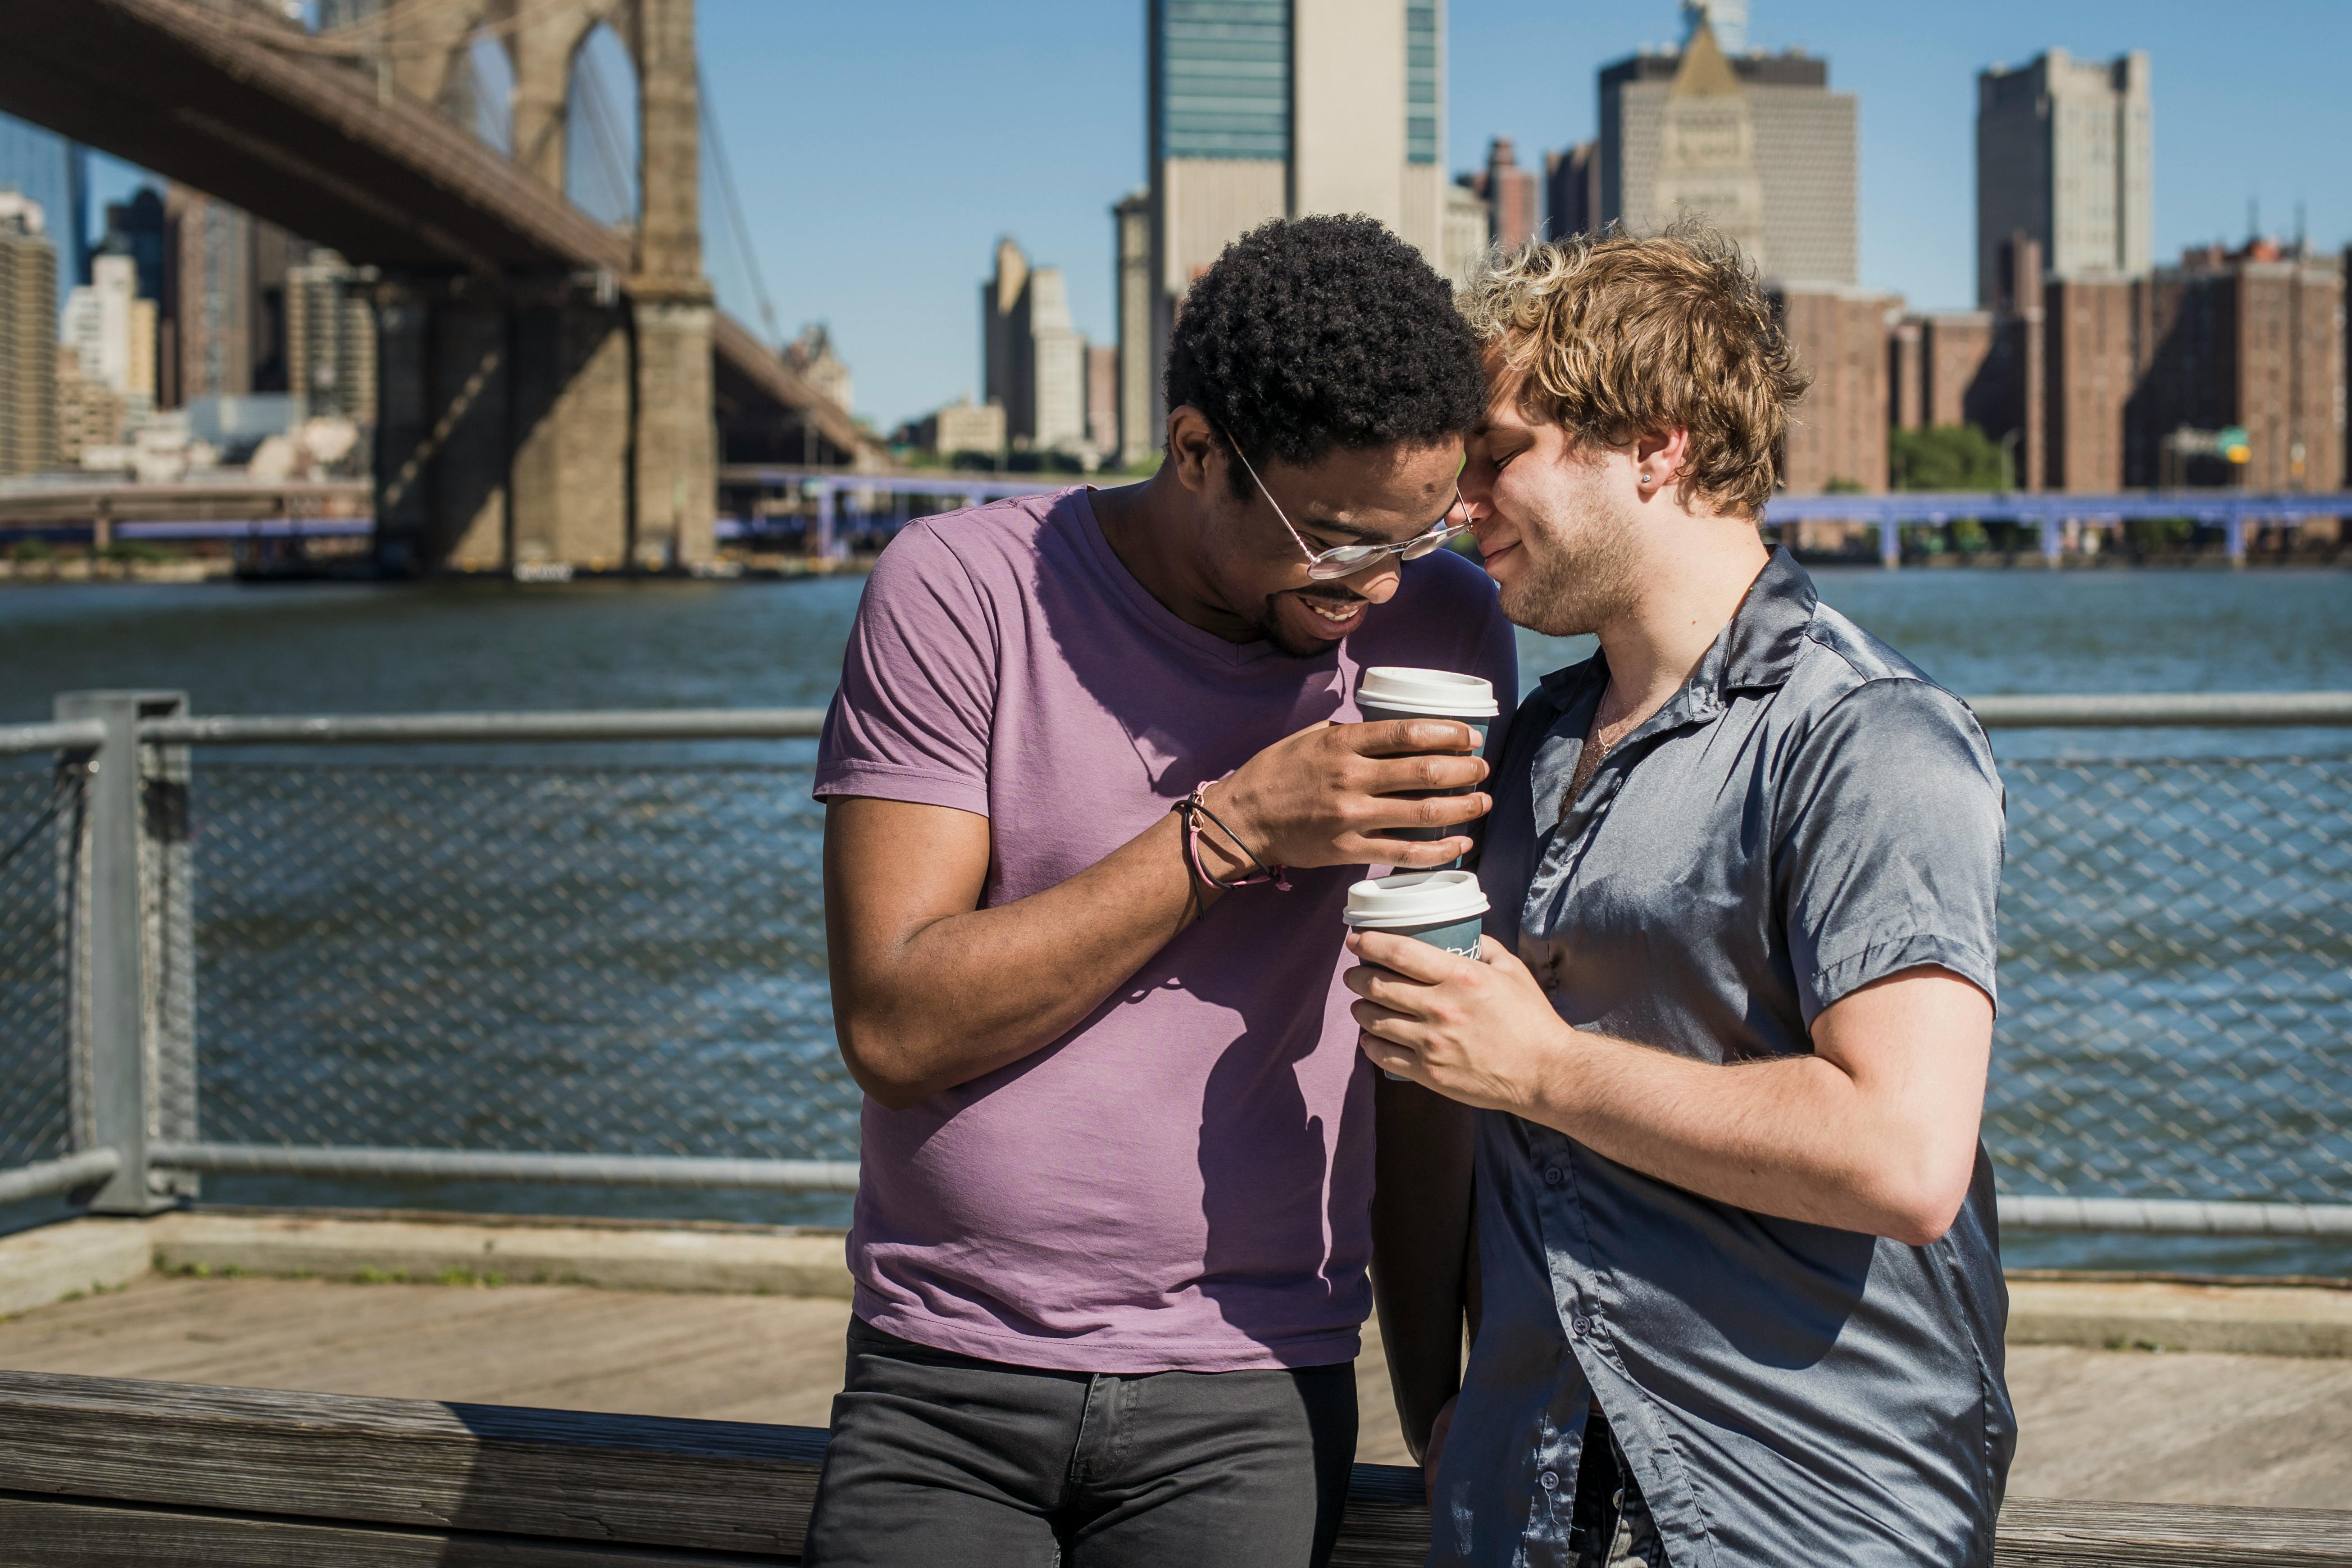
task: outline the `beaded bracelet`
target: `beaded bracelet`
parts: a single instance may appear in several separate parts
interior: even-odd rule
[[[1291,890],[1285,866],[1269,866],[1206,805],[1204,796],[1208,783],[1202,782],[1173,807],[1184,823],[1184,854],[1189,871],[1202,885],[1223,890],[1265,883],[1272,883],[1280,892]],[[1201,819],[1205,816],[1256,869],[1231,881],[1221,881],[1210,875],[1200,858]]]

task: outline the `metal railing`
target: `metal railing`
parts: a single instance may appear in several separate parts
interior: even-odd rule
[[[822,718],[809,710],[276,718],[191,717],[175,693],[93,692],[59,698],[58,723],[0,729],[0,1202],[73,1190],[101,1213],[150,1213],[215,1173],[314,1178],[445,1179],[834,1193],[855,1189],[858,1099],[834,1047],[818,872],[821,822],[805,763],[381,762],[385,751],[496,745],[506,759],[545,743],[807,740]],[[1985,1123],[2010,1226],[2066,1231],[2352,1239],[2352,758],[2254,754],[2005,763],[2011,847],[2003,896],[2002,1011]],[[2000,697],[1973,704],[1989,727],[2249,729],[2352,725],[2352,692],[2171,697]]]

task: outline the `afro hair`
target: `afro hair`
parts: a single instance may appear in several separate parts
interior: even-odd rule
[[[1368,216],[1311,216],[1266,222],[1234,241],[1187,292],[1171,333],[1164,384],[1168,408],[1191,405],[1254,463],[1314,464],[1335,449],[1433,443],[1472,428],[1483,413],[1486,394],[1478,341],[1455,307],[1452,287],[1412,247]],[[1232,477],[1237,491],[1247,493],[1248,480],[1236,467]]]

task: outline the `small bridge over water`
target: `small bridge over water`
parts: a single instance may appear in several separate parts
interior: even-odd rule
[[[701,122],[693,0],[381,0],[346,27],[313,34],[263,0],[13,0],[0,10],[0,108],[216,196],[374,269],[380,342],[375,511],[378,558],[392,570],[506,569],[540,561],[600,568],[691,566],[709,559],[719,460],[855,462],[861,439],[847,416],[716,304],[705,273],[699,207]],[[574,57],[601,25],[619,33],[638,70],[639,219],[633,228],[599,223],[562,194]],[[466,53],[486,36],[502,47],[514,72],[512,158],[476,136],[449,112]]]

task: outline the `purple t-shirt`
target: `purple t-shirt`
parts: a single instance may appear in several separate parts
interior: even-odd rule
[[[1292,1368],[1351,1361],[1367,1310],[1373,1146],[1370,1069],[1359,1055],[1341,972],[1344,892],[1361,867],[1294,872],[1289,893],[1261,884],[1229,894],[1068,1033],[1029,1057],[900,1111],[865,1103],[860,1183],[848,1248],[856,1312],[877,1327],[932,1347],[1015,1364],[1104,1373]],[[1199,781],[1223,776],[1271,742],[1321,720],[1351,721],[1360,668],[1402,664],[1478,674],[1494,682],[1505,716],[1516,699],[1513,641],[1485,574],[1448,552],[1406,565],[1399,593],[1330,653],[1295,659],[1264,641],[1237,646],[1183,622],[1151,596],[1110,551],[1083,488],[933,517],[907,527],[880,558],[866,590],[824,733],[814,793],[938,805],[988,816],[993,854],[982,903],[1005,904],[1067,880],[1153,825]]]

